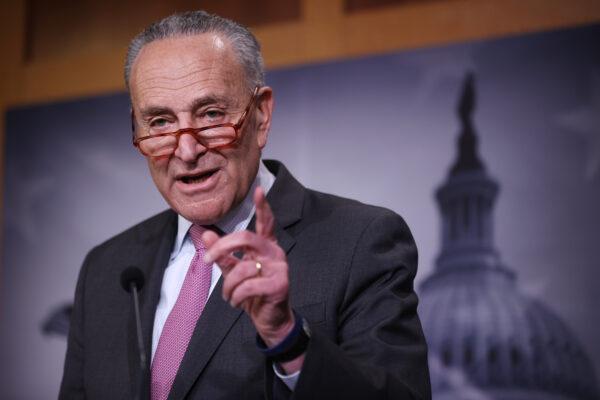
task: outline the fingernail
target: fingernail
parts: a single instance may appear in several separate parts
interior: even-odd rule
[[[203,261],[208,264],[212,263],[213,261],[213,260],[209,253],[205,253],[203,257]]]

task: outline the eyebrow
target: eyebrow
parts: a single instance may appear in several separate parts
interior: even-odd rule
[[[202,97],[193,100],[189,109],[194,112],[198,109],[204,106],[212,104],[223,104],[226,106],[230,106],[231,100],[223,96],[213,95],[209,95]],[[174,114],[173,110],[170,107],[149,105],[150,106],[144,107],[140,110],[140,114],[142,118],[145,118],[158,115],[170,114]]]

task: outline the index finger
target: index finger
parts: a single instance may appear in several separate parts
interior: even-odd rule
[[[276,240],[274,233],[275,218],[269,204],[266,199],[264,191],[260,186],[255,189],[253,200],[254,200],[256,211],[256,233],[261,236],[276,242]]]
[[[230,270],[240,261],[239,259],[230,254],[222,254],[217,260],[213,260],[221,270],[223,275],[227,275]],[[203,233],[202,238],[206,246],[206,251],[210,251],[211,248],[221,239],[218,234],[211,230],[207,230],[207,231]]]

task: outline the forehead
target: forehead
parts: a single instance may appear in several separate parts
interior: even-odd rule
[[[235,91],[244,86],[245,78],[243,69],[236,56],[229,41],[214,33],[207,33],[198,35],[172,38],[154,41],[144,46],[133,64],[130,83],[132,100],[142,100],[147,97],[165,96],[171,94],[179,96],[185,96],[186,92],[192,91],[197,95],[201,92],[214,92],[213,94],[224,95],[228,92]]]

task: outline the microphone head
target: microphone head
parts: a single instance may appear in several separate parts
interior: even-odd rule
[[[121,274],[120,280],[122,285],[123,289],[130,293],[131,289],[131,284],[134,283],[138,289],[136,290],[140,290],[143,286],[145,281],[143,272],[139,268],[134,266],[130,266],[124,270]]]

